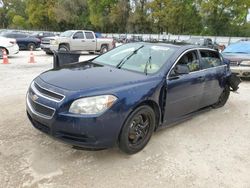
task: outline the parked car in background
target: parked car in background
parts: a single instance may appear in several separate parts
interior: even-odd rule
[[[0,36],[0,58],[4,57],[3,56],[3,50],[5,50],[8,56],[11,56],[18,53],[19,52],[19,48],[16,42],[16,39],[14,39],[3,37]]]
[[[111,38],[96,38],[95,34],[93,31],[83,30],[68,30],[63,33],[55,40],[51,41],[51,48],[50,46],[51,51],[55,50],[55,51],[59,50],[66,51],[87,51],[91,53],[97,52],[104,53],[113,48],[114,46],[113,39]]]
[[[72,145],[88,148],[108,148],[118,144],[121,150],[129,154],[133,154],[140,151],[145,147],[154,131],[186,119],[208,107],[216,108],[221,107],[227,102],[230,92],[230,86],[228,81],[231,75],[229,65],[225,64],[219,53],[215,50],[207,48],[187,45],[181,46],[165,44],[144,43],[130,43],[122,45],[106,53],[88,61],[66,65],[43,73],[32,81],[28,91],[26,100],[27,108],[27,115],[34,127],[47,134]]]
[[[143,40],[142,36],[138,35],[132,35],[128,40],[128,42],[142,42]]]
[[[53,54],[53,52],[51,50],[51,44],[56,40],[57,36],[53,36],[55,37],[45,37],[41,39],[41,48],[44,52],[45,51],[46,54]]]
[[[41,43],[40,39],[36,38],[33,36],[29,34],[16,32],[8,32],[1,35],[8,38],[12,38],[16,39],[16,41],[18,45],[20,50],[22,49],[23,50],[28,50],[32,48],[34,51],[35,49],[40,47],[40,43]]]
[[[40,40],[44,38],[45,37],[52,37],[57,36],[52,32],[34,32],[36,33],[32,33],[32,37],[33,36],[40,39]]]
[[[236,74],[240,77],[250,77],[250,41],[239,41],[241,42],[234,43],[228,46],[222,53],[223,57],[229,60],[230,62],[230,68],[232,72]]]
[[[217,50],[218,50],[218,45],[214,43],[213,42],[211,38],[203,38],[197,37],[193,37],[189,39],[183,42],[186,42],[188,44],[199,45],[197,46],[202,46],[210,48]]]

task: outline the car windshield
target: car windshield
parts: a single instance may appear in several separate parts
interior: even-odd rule
[[[94,59],[94,62],[106,65],[114,66],[118,68],[130,70],[140,72],[150,73],[154,73],[157,72],[176,50],[176,48],[168,46],[164,46],[148,44],[138,43],[129,43],[131,44],[126,44],[116,48]]]
[[[74,32],[72,31],[66,31],[62,33],[61,32],[60,37],[71,37],[72,36]]]
[[[240,43],[235,43],[228,46],[223,52],[224,53],[241,53],[250,54],[250,42],[238,42]]]

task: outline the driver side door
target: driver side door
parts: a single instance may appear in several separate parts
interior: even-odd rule
[[[198,54],[197,50],[192,50],[186,52],[179,57],[167,76],[166,85],[167,83],[167,91],[165,108],[164,119],[164,123],[170,124],[183,118],[189,114],[199,109],[199,104],[201,99],[203,95],[205,76],[203,71],[200,71],[200,63]],[[178,66],[185,66],[189,69],[189,73],[185,74],[178,74],[177,70]]]
[[[76,32],[73,36],[71,40],[71,49],[69,50],[74,51],[79,50],[79,51],[83,50],[83,46],[84,46],[85,39],[84,35],[82,31],[77,31],[79,32]]]

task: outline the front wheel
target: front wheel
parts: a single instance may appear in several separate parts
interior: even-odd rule
[[[138,152],[144,148],[150,139],[154,130],[155,126],[155,114],[153,110],[153,109],[148,106],[144,105],[139,107],[129,116],[124,125],[121,132],[119,139],[119,148],[124,152],[128,154],[134,154]]]
[[[227,84],[224,89],[217,102],[211,106],[214,108],[219,108],[225,105],[229,97],[230,93],[230,88]]]
[[[59,47],[59,51],[68,52],[70,51],[69,47],[66,45],[60,45]]]

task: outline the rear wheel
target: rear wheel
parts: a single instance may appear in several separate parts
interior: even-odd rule
[[[214,105],[211,106],[214,108],[219,108],[225,105],[229,97],[230,93],[230,88],[227,84],[223,91],[218,100]]]
[[[1,47],[0,48],[0,58],[3,58],[3,52],[5,49],[5,51],[8,55],[8,52],[5,48]]]
[[[35,50],[36,48],[35,44],[33,43],[29,43],[27,46],[28,50]]]
[[[107,52],[108,50],[108,46],[106,45],[102,45],[100,52],[102,54]]]
[[[144,106],[139,107],[129,116],[122,129],[119,139],[119,148],[124,152],[128,154],[134,154],[138,152],[144,148],[150,139],[154,130],[155,126],[155,114],[153,110],[153,109],[148,106],[144,105]]]
[[[0,46],[0,58],[3,58],[3,49],[5,48],[1,48]]]

